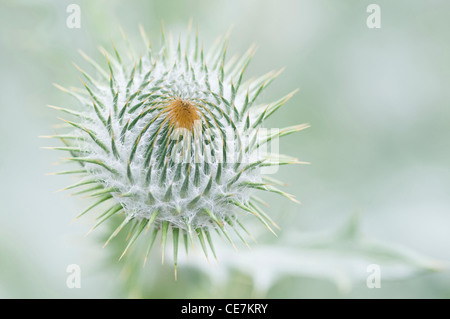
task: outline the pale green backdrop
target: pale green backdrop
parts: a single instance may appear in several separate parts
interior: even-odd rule
[[[186,297],[348,298],[450,298],[450,277],[446,266],[450,260],[450,87],[449,3],[445,1],[337,1],[333,0],[221,1],[15,1],[0,1],[0,298],[97,298],[120,297],[182,298]],[[265,124],[269,127],[282,127],[299,123],[310,123],[312,128],[285,138],[281,145],[281,152],[291,154],[312,165],[281,167],[277,177],[289,183],[283,190],[296,195],[302,206],[274,196],[266,199],[272,204],[268,211],[281,226],[280,237],[274,238],[258,224],[251,226],[259,240],[248,253],[243,245],[237,254],[227,246],[221,247],[220,266],[194,257],[180,266],[178,282],[175,283],[171,265],[160,266],[159,251],[155,252],[147,266],[128,264],[116,261],[119,253],[113,246],[101,249],[101,230],[84,238],[91,225],[91,216],[70,224],[73,217],[89,204],[88,200],[54,192],[72,182],[72,177],[44,175],[60,168],[54,165],[63,154],[39,149],[52,143],[37,136],[51,134],[59,114],[45,105],[66,105],[74,102],[51,85],[53,81],[66,86],[79,85],[80,75],[71,62],[87,66],[77,51],[81,50],[100,60],[99,45],[111,48],[110,39],[120,43],[119,25],[124,29],[132,41],[139,39],[138,24],[142,24],[157,44],[162,19],[167,30],[184,31],[190,19],[199,26],[199,33],[206,47],[233,25],[229,53],[242,53],[254,42],[259,49],[247,73],[254,76],[286,66],[284,72],[263,95],[262,99],[270,101],[297,88],[300,92]],[[368,29],[366,6],[375,2],[381,7],[381,29]],[[81,29],[68,29],[66,8],[73,2],[81,7]],[[81,289],[69,289],[66,285],[68,264],[78,264],[81,268]],[[368,289],[366,283],[368,264],[381,266],[381,288]],[[338,231],[359,216],[359,225]]]

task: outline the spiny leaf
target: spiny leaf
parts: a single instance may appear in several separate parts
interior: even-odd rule
[[[107,80],[109,78],[106,72],[94,61],[81,50],[79,50],[79,52],[83,58],[95,68],[99,73],[101,75]]]
[[[95,203],[90,206],[85,210],[77,216],[75,217],[73,221],[79,218],[84,215],[92,209],[102,203],[106,201],[107,200],[112,198],[112,195],[107,195],[101,198]]]
[[[68,109],[51,105],[47,105],[47,107],[52,108],[65,113],[78,117],[81,117],[81,114],[78,112]]]
[[[91,229],[88,233],[88,234],[90,233],[100,225],[114,215],[123,209],[122,205],[120,204],[116,204],[108,210],[107,211],[107,212],[100,217],[97,222]]]
[[[168,231],[169,223],[168,221],[163,221],[161,225],[161,241],[162,259],[162,264],[164,263],[164,259],[166,243]]]
[[[173,240],[174,258],[174,265],[175,277],[175,281],[177,278],[177,267],[178,247],[179,229],[180,228],[172,227],[173,236]]]
[[[120,231],[130,222],[132,218],[130,218],[126,217],[122,222],[115,230],[110,236],[105,243],[103,247],[103,248],[107,246],[107,245],[113,238],[117,236]]]
[[[217,260],[217,258],[214,248],[212,239],[209,231],[205,228],[204,232],[205,234],[209,245],[215,259]]]
[[[83,180],[79,182],[66,187],[57,191],[57,192],[71,189],[79,187],[85,185],[95,183],[98,181],[94,179],[86,179],[88,180]]]
[[[149,245],[147,249],[147,252],[144,261],[144,267],[146,263],[150,252],[152,248],[154,243],[159,230],[157,227],[154,227],[151,237]]]
[[[206,258],[209,262],[208,258],[208,255],[206,246],[203,233],[202,228],[197,228],[196,231],[198,237],[203,251]]]
[[[125,249],[119,259],[120,260],[125,255],[128,250],[134,243],[148,223],[150,221],[146,219],[142,219],[139,224],[133,235],[127,245]]]

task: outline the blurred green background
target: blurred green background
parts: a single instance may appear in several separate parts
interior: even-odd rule
[[[183,298],[188,297],[241,298],[256,297],[279,298],[450,298],[450,277],[446,266],[450,261],[450,114],[449,3],[445,1],[336,1],[332,0],[226,1],[49,1],[16,1],[0,0],[0,298],[101,298],[118,297]],[[174,280],[172,265],[160,265],[160,252],[156,251],[146,267],[134,264],[133,257],[119,263],[114,246],[101,249],[102,229],[84,238],[92,223],[91,216],[69,223],[90,201],[54,192],[74,181],[70,176],[44,176],[62,168],[54,165],[61,154],[39,149],[52,143],[37,136],[52,134],[59,115],[46,104],[64,106],[75,102],[55,88],[53,82],[66,86],[79,86],[79,74],[72,63],[87,66],[76,50],[82,50],[97,60],[101,59],[98,45],[111,49],[110,39],[121,44],[120,25],[132,41],[139,39],[138,23],[142,24],[154,42],[158,45],[161,20],[168,30],[184,31],[190,18],[197,25],[206,48],[233,24],[229,52],[241,54],[253,43],[260,47],[248,71],[251,76],[286,67],[284,72],[263,95],[261,100],[272,101],[297,88],[300,92],[265,124],[269,127],[282,127],[307,122],[313,126],[306,131],[287,137],[281,142],[280,152],[296,156],[312,165],[281,167],[276,177],[289,183],[283,190],[293,194],[302,202],[301,206],[275,196],[266,199],[272,204],[268,211],[281,226],[280,238],[273,238],[259,223],[250,227],[259,239],[250,252],[243,246],[237,254],[229,246],[220,247],[219,265],[193,257],[180,266],[178,282]],[[381,6],[381,29],[369,29],[366,25],[367,5],[375,2]],[[70,29],[66,27],[67,5],[78,3],[81,9],[81,29]],[[82,270],[81,289],[69,289],[66,284],[68,264],[78,264]],[[381,288],[369,289],[366,284],[368,264],[381,266]]]

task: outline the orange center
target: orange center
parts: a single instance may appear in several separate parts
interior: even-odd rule
[[[197,107],[186,101],[179,99],[175,99],[166,107],[166,111],[168,114],[168,118],[171,124],[178,128],[184,128],[192,131],[196,120],[200,119],[198,112]]]

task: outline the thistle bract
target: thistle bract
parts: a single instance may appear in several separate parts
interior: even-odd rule
[[[161,47],[156,51],[141,28],[145,48],[142,54],[136,55],[131,47],[125,54],[114,47],[110,52],[101,48],[105,58],[104,68],[83,53],[81,53],[96,73],[92,75],[78,67],[83,76],[84,90],[59,88],[75,97],[80,105],[77,109],[53,107],[71,116],[66,122],[70,133],[53,136],[60,139],[65,146],[53,148],[70,152],[69,160],[81,164],[80,170],[62,172],[82,175],[80,182],[65,188],[85,187],[80,193],[86,193],[97,200],[82,215],[104,202],[111,202],[110,207],[99,216],[95,228],[113,216],[122,215],[124,220],[111,235],[107,242],[128,224],[132,225],[130,237],[124,253],[145,230],[149,230],[149,252],[159,232],[164,251],[167,238],[171,232],[176,268],[179,238],[183,237],[187,248],[190,241],[198,241],[207,256],[209,250],[215,255],[210,232],[215,229],[232,243],[231,230],[246,243],[245,236],[251,236],[238,218],[244,214],[253,215],[271,231],[276,224],[260,207],[261,200],[254,195],[257,190],[274,192],[292,199],[291,195],[284,193],[274,186],[277,182],[264,174],[266,168],[284,164],[299,163],[295,158],[266,151],[267,145],[281,136],[299,131],[308,125],[300,125],[273,131],[260,128],[264,121],[292,96],[293,92],[274,102],[261,104],[257,99],[263,90],[280,72],[272,72],[252,80],[244,81],[244,73],[254,53],[254,48],[250,48],[242,57],[226,60],[228,36],[220,40],[205,54],[196,34],[176,43],[167,40],[163,30]]]

